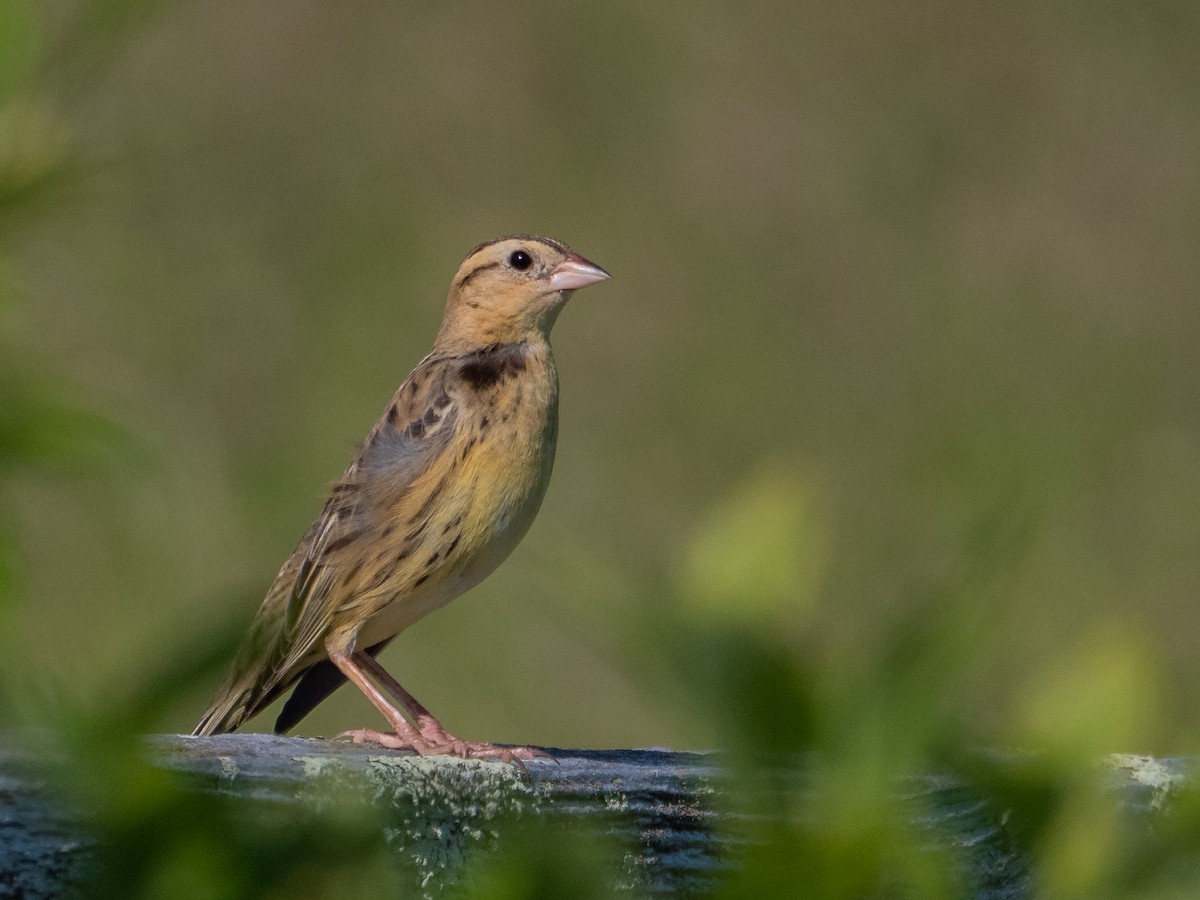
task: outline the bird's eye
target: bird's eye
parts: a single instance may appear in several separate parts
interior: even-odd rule
[[[531,256],[525,250],[516,250],[509,256],[509,262],[512,267],[520,271],[524,271],[531,266],[533,261]]]

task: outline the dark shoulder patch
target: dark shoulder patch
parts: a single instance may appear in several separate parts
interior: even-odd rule
[[[527,361],[524,345],[517,344],[490,348],[472,354],[465,358],[459,371],[463,379],[475,390],[482,390],[492,387],[501,381],[514,376],[525,370]]]

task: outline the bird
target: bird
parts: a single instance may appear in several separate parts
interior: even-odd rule
[[[321,512],[279,570],[213,700],[192,733],[198,737],[232,732],[295,686],[275,722],[274,732],[284,735],[348,679],[381,713],[390,731],[363,728],[342,732],[337,738],[428,755],[448,755],[516,763],[544,754],[530,747],[511,747],[456,738],[385,670],[376,657],[391,640],[415,622],[474,587],[501,564],[528,530],[548,488],[557,440],[558,376],[548,336],[573,291],[609,279],[610,274],[555,239],[518,233],[491,240],[470,251],[454,276],[432,350],[403,381],[341,478],[332,484]]]

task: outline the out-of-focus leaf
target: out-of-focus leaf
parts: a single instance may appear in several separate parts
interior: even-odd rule
[[[33,73],[40,49],[40,30],[33,0],[6,0],[0,6],[0,106],[18,89],[27,85]]]
[[[0,363],[0,470],[32,466],[51,466],[66,470],[98,471],[100,459],[109,459],[118,447],[130,447],[130,437],[127,432],[105,417],[68,398],[66,389],[55,385],[28,371],[15,371],[9,366]]]
[[[1086,627],[1076,642],[1042,668],[1031,673],[1020,694],[1017,705],[1015,736],[1024,746],[1087,766],[1086,761],[1136,745],[1140,736],[1149,733],[1160,712],[1161,695],[1157,665],[1131,624],[1100,620]]]
[[[35,197],[63,172],[69,160],[71,141],[69,129],[64,120],[47,106],[33,99],[27,98],[5,103],[0,99],[0,212]]]
[[[769,628],[799,625],[813,604],[825,563],[827,538],[812,485],[805,480],[799,465],[777,462],[762,467],[722,502],[716,505],[698,526],[688,546],[679,579],[680,599],[690,612],[713,624],[727,623]]]

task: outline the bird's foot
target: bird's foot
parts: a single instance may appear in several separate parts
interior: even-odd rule
[[[356,744],[375,744],[388,749],[411,751],[421,756],[451,756],[467,759],[493,760],[513,765],[526,772],[525,761],[542,758],[553,759],[552,755],[542,750],[532,747],[496,745],[488,742],[464,741],[439,728],[427,728],[420,733],[381,732],[371,729],[358,729],[342,732],[334,740],[349,740]]]
[[[331,740],[338,741],[348,741],[357,745],[372,744],[388,749],[399,750],[408,750],[421,755],[427,755],[421,752],[422,742],[420,736],[415,732],[398,733],[394,732],[382,732],[372,729],[363,728],[344,731],[334,736]]]
[[[439,748],[429,755],[451,755],[463,758],[492,759],[513,764],[524,770],[523,762],[535,759],[555,759],[550,753],[534,747],[498,745],[486,742],[465,741],[446,731],[433,717],[418,721],[421,738],[431,746]]]

